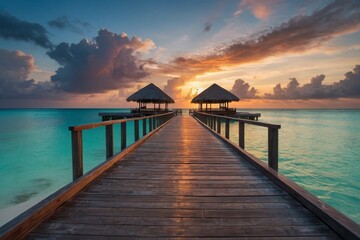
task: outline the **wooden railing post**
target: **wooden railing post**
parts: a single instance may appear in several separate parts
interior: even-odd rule
[[[220,134],[221,134],[221,117],[217,117],[217,133]]]
[[[269,126],[268,131],[268,166],[277,171],[278,171],[278,129],[276,128],[270,128]]]
[[[83,175],[83,157],[82,138],[82,131],[77,131],[71,130],[72,142],[72,156],[73,176],[73,180],[75,180]]]
[[[134,136],[135,142],[139,140],[139,120],[134,120]]]
[[[153,118],[151,117],[147,119],[149,119],[149,132],[151,132],[153,128],[153,124],[152,121],[153,123]]]
[[[105,126],[106,144],[106,159],[107,159],[113,156],[114,151],[113,136],[113,125],[111,124],[112,125],[107,125]]]
[[[114,124],[120,123],[120,131],[121,151],[127,148],[127,121],[133,121],[130,119],[127,120],[112,120],[109,122],[104,122],[88,124],[70,127],[68,128],[71,132],[72,156],[73,180],[77,179],[83,175],[83,152],[82,131],[88,129],[104,126],[105,128],[105,138],[106,160],[114,156]],[[140,137],[139,121],[142,120],[143,121],[142,132],[145,137],[147,130],[147,119],[149,119],[149,127],[150,131],[163,124],[170,120],[174,115],[170,113],[168,114],[161,114],[154,116],[150,117],[134,118],[134,131],[135,141],[139,141]]]
[[[143,136],[147,135],[146,134],[146,129],[147,131],[146,126],[146,119],[142,119],[142,121],[143,125],[142,123],[143,129]]]
[[[239,146],[243,149],[245,149],[245,123],[240,121],[239,122]]]
[[[228,119],[226,119],[225,130],[225,138],[229,139],[230,135],[230,120]]]
[[[126,122],[122,122],[121,125],[121,150],[125,149],[127,144],[126,140],[127,140],[126,134],[127,130],[127,126]]]
[[[195,111],[192,115],[197,118],[201,122],[206,125],[211,129],[219,134],[224,133],[226,139],[230,139],[230,120],[234,121],[239,123],[239,128],[238,133],[239,141],[238,143],[240,148],[245,149],[245,123],[247,124],[265,127],[269,128],[268,129],[268,166],[274,170],[278,171],[278,153],[279,149],[278,142],[278,131],[281,127],[281,125],[270,124],[261,122],[244,119],[239,119],[231,117],[202,113]],[[221,127],[223,121],[225,121],[225,129],[221,131],[222,125]]]

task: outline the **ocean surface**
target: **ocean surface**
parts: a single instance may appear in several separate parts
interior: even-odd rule
[[[245,111],[262,113],[260,121],[282,125],[279,134],[279,171],[315,195],[360,224],[360,110],[254,110],[246,109]],[[114,111],[128,112],[130,109],[0,109],[0,226],[68,183],[72,181],[71,147],[69,126],[101,121],[97,113]],[[84,170],[87,171],[105,160],[105,132],[104,127],[83,131],[84,163]],[[245,149],[262,160],[267,161],[267,129],[262,127],[245,125]],[[237,142],[237,124],[233,123],[231,127],[231,140]],[[115,152],[120,151],[120,143],[119,134],[114,134]],[[128,145],[133,142],[133,125],[128,126]],[[114,133],[120,132],[118,124],[114,129]]]

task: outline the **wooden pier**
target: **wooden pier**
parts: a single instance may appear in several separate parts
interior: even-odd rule
[[[63,201],[68,190],[55,196],[61,199],[54,202],[48,199],[41,205],[54,204],[44,210],[35,209],[21,218],[30,218],[19,223],[6,226],[5,232],[0,232],[4,239],[14,239],[24,237],[28,239],[97,239],[144,238],[148,239],[169,238],[181,239],[186,238],[277,239],[357,239],[360,235],[358,225],[319,201],[312,204],[319,205],[317,210],[305,201],[317,201],[304,190],[292,183],[288,184],[281,175],[277,176],[276,171],[266,167],[258,167],[259,163],[250,163],[237,148],[222,139],[212,130],[190,116],[182,115],[173,118],[141,143],[121,156],[112,167],[97,177],[84,188],[80,187],[71,190],[75,196]],[[61,201],[66,202],[60,207],[53,207]],[[38,226],[31,221],[40,221]],[[80,177],[75,184],[84,180]],[[335,216],[335,220],[329,219]]]

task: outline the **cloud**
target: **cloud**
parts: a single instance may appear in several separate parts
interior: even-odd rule
[[[287,86],[282,89],[281,84],[277,84],[273,89],[273,94],[268,94],[270,93],[265,94],[264,98],[275,99],[320,99],[343,98],[360,98],[360,65],[356,65],[353,71],[346,73],[344,79],[334,83],[330,85],[323,85],[322,83],[326,76],[322,74],[312,78],[310,82],[302,86],[301,87],[296,78],[291,78]]]
[[[260,61],[268,57],[292,53],[301,53],[313,49],[338,36],[356,31],[360,28],[360,1],[335,1],[310,15],[299,15],[280,25],[264,32],[259,36],[246,39],[236,40],[226,45],[216,47],[211,54],[200,56],[196,56],[178,57],[169,64],[162,65],[159,69],[166,73],[190,76],[200,75],[207,72],[221,71],[223,67],[235,66],[247,63]]]
[[[185,83],[185,79],[179,77],[175,77],[175,78],[168,79],[166,84],[163,89],[165,93],[166,93],[171,97],[174,99],[181,99],[182,95],[181,96],[182,92],[181,85],[182,87]]]
[[[92,29],[92,27],[89,23],[80,21],[81,20],[71,21],[70,21],[68,17],[64,15],[65,16],[59,17],[57,18],[48,22],[49,26],[56,28],[60,30],[66,30],[66,29],[79,34],[83,34],[84,32],[85,31],[83,30],[88,31]]]
[[[62,100],[76,97],[76,93],[96,93],[105,92],[109,90],[119,90],[131,87],[137,82],[140,82],[142,78],[148,76],[148,72],[144,68],[144,63],[140,59],[140,55],[154,47],[154,43],[148,39],[144,41],[136,37],[129,39],[126,34],[115,34],[105,30],[100,30],[98,35],[93,42],[83,40],[76,44],[61,43],[52,50],[48,50],[48,55],[59,63],[61,66],[51,78],[51,80],[43,82],[38,82],[33,79],[29,79],[30,74],[36,71],[35,60],[33,56],[24,53],[20,51],[12,51],[0,49],[0,98],[5,99],[41,99]]]
[[[52,87],[50,82],[40,83],[34,82],[36,81],[32,79],[28,79],[30,73],[35,70],[35,61],[33,57],[24,53],[20,51],[12,51],[0,49],[0,98],[4,99],[9,98],[39,98],[47,96],[48,97],[52,91]]]
[[[271,15],[273,10],[272,9],[274,5],[279,1],[277,0],[242,0],[238,6],[237,10],[235,11],[234,16],[238,16],[242,14],[244,10],[250,10],[255,17],[261,20],[266,20]]]
[[[190,88],[187,92],[184,92],[183,88],[188,80],[188,79],[181,77],[173,77],[175,78],[168,79],[163,89],[165,93],[166,93],[176,101],[174,102],[181,101],[189,101],[194,97],[197,95],[197,89]]]
[[[29,41],[47,49],[51,49],[53,46],[47,35],[49,34],[42,25],[21,20],[3,11],[0,11],[0,37],[7,39],[14,39],[24,41]]]
[[[212,25],[210,22],[206,22],[204,25],[204,30],[202,31],[206,32],[210,32]]]
[[[250,85],[243,80],[241,79],[237,79],[234,84],[232,88],[231,92],[237,96],[241,99],[252,99],[259,98],[259,96],[257,96],[258,90],[257,90],[253,87],[250,88]]]
[[[53,50],[48,52],[49,56],[58,62],[61,66],[51,78],[51,82],[54,83],[57,88],[67,92],[80,93],[99,93],[117,89],[130,87],[135,83],[140,81],[149,74],[145,69],[140,57],[142,52],[146,52],[155,47],[153,41],[149,39],[143,41],[139,38],[135,37],[129,39],[125,33],[119,34],[113,33],[105,29],[101,29],[94,41],[83,40],[76,44],[62,43],[56,46]]]
[[[210,32],[212,28],[214,22],[218,20],[219,18],[223,13],[225,9],[226,5],[226,1],[218,1],[217,5],[211,15],[208,16],[206,22],[205,20],[203,32]]]

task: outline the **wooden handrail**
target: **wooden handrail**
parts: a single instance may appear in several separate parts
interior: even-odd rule
[[[225,119],[225,138],[228,139],[230,138],[230,121],[235,121],[239,123],[239,132],[238,130],[239,141],[238,145],[243,149],[245,149],[245,124],[249,124],[257,126],[266,127],[268,128],[268,166],[277,171],[278,171],[278,131],[281,127],[281,125],[272,124],[250,120],[231,117],[195,111],[194,110],[193,115],[215,132],[220,135],[221,131],[221,121]]]
[[[134,121],[134,139],[136,143],[140,138],[140,134],[139,121],[142,120],[143,122],[142,128],[143,138],[146,134],[146,120],[148,120],[149,128],[149,132],[151,132],[162,125],[175,116],[174,112],[169,112],[167,113],[126,119],[114,120],[88,124],[76,126],[68,127],[71,132],[72,146],[72,154],[73,176],[73,180],[75,180],[83,175],[83,154],[82,131],[85,130],[105,126],[105,139],[106,159],[110,159],[114,154],[114,137],[113,124],[120,124],[121,134],[121,151],[127,148],[127,137],[126,133],[127,125],[126,123],[130,121]]]
[[[117,123],[128,122],[126,121],[140,120],[152,118],[157,117],[170,115],[174,115],[174,113],[173,112],[170,112],[161,114],[146,116],[133,118],[123,119],[106,121],[93,123],[86,124],[82,125],[74,126],[70,126],[69,129],[71,131],[76,131],[89,129],[96,128],[101,126],[112,125]]]
[[[194,113],[202,114],[203,115],[216,117],[220,117],[224,119],[229,119],[229,120],[241,122],[253,125],[255,125],[269,128],[273,128],[280,129],[281,127],[281,125],[265,123],[266,122],[261,122],[252,120],[237,118],[226,116],[219,115],[213,114],[211,114],[203,112],[194,111]]]

